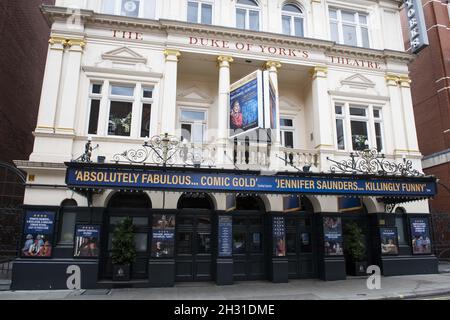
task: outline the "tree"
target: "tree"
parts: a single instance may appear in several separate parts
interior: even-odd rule
[[[136,255],[134,234],[133,231],[133,223],[131,218],[127,217],[117,225],[114,231],[112,241],[112,260],[113,264],[120,265],[128,265],[132,263],[135,259]]]

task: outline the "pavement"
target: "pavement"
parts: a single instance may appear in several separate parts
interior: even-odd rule
[[[237,282],[229,286],[216,286],[213,282],[191,283],[180,283],[171,288],[102,289],[88,290],[30,291],[0,291],[0,300],[360,300],[383,299],[413,299],[437,296],[450,296],[450,273],[439,273],[441,274],[386,277],[381,277],[381,289],[369,290],[366,285],[367,277],[350,277],[346,280],[327,282],[315,279],[299,280],[292,280],[288,283],[282,284],[276,284],[266,281]]]

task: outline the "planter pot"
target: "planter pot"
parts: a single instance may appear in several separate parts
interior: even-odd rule
[[[352,270],[352,275],[357,276],[364,276],[368,274],[366,274],[367,266],[367,262],[365,261],[360,261],[358,262],[352,262],[352,267],[351,272]]]
[[[113,281],[129,281],[130,279],[130,265],[113,265]]]

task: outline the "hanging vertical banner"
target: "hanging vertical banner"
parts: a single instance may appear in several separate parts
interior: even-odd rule
[[[229,137],[232,138],[259,128],[263,128],[264,122],[263,103],[263,76],[261,70],[257,70],[231,85],[230,89],[229,132]]]
[[[264,71],[263,75],[264,81],[264,120],[266,129],[277,129],[278,125],[277,126],[278,100],[278,94],[274,84],[273,83],[269,71]]]
[[[151,256],[155,258],[169,258],[173,257],[174,253],[174,246],[175,224],[175,214],[153,214],[152,233],[152,243]]]
[[[422,4],[422,0],[404,0],[406,14],[408,23],[408,27],[410,36],[411,49],[412,53],[417,53],[429,45],[429,43],[426,26]]]
[[[219,233],[218,238],[218,253],[219,257],[232,257],[232,216],[218,216],[218,229]]]
[[[272,226],[273,246],[273,255],[276,257],[285,257],[286,255],[286,240],[285,225],[285,221],[284,217],[280,216],[276,216],[272,218],[273,220]]]
[[[43,211],[27,211],[25,216],[24,237],[25,237],[21,251],[23,257],[32,258],[50,258],[52,255],[52,249],[54,226],[55,216],[55,212]]]

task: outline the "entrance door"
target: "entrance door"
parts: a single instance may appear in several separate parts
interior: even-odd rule
[[[112,278],[112,261],[111,257],[112,249],[112,239],[115,227],[118,223],[127,217],[132,218],[134,227],[136,257],[135,261],[131,265],[131,279],[143,279],[148,278],[148,262],[151,250],[150,249],[150,241],[149,237],[151,228],[150,212],[134,209],[126,212],[113,210],[112,212],[110,209],[108,218],[105,224],[103,241],[107,241],[107,250],[102,250],[102,278]]]
[[[175,254],[176,281],[207,281],[212,279],[211,234],[211,214],[209,210],[196,209],[196,213],[190,210],[182,210],[177,214],[176,223],[176,245]]]
[[[294,214],[286,216],[286,245],[289,268],[289,278],[317,278],[317,265],[315,251],[315,234],[313,228],[312,215],[298,213]]]
[[[233,251],[234,273],[234,280],[258,280],[266,278],[266,267],[264,251],[265,247],[264,220],[263,221],[264,215],[259,212],[251,213],[248,212],[242,213],[237,212],[233,214]]]

